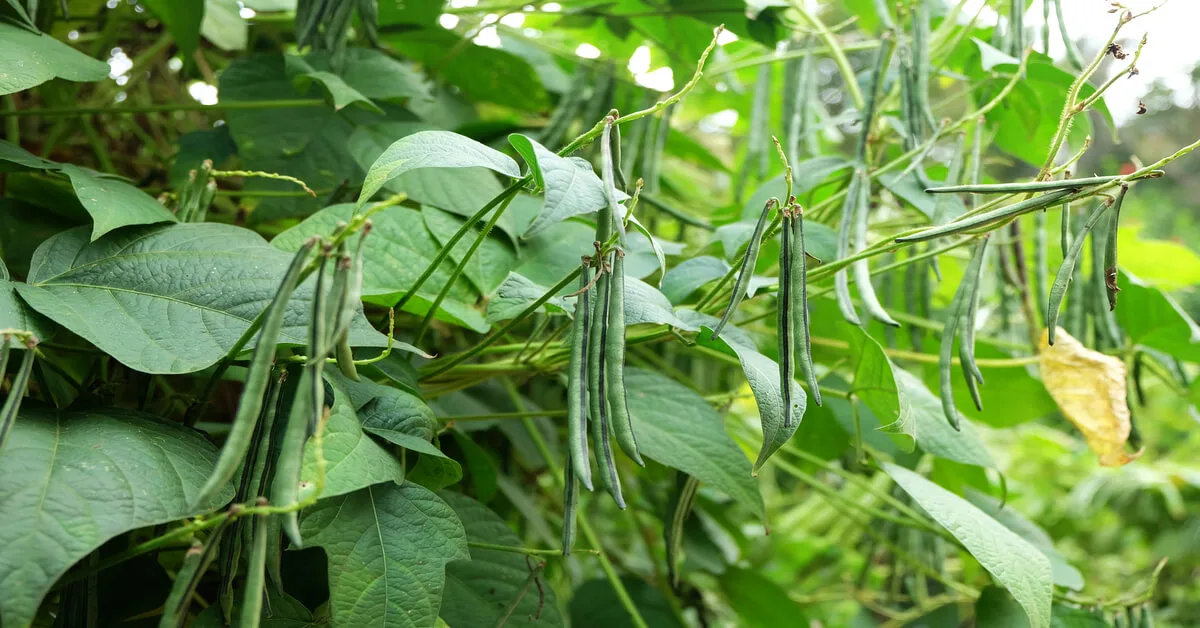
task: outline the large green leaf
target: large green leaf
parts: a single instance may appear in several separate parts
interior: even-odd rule
[[[494,294],[488,305],[486,318],[489,323],[513,319],[527,307],[545,295],[549,288],[539,285],[516,273],[510,273]],[[564,298],[556,296],[545,302],[542,307],[546,312],[566,312],[573,309],[573,300],[569,302]]]
[[[532,139],[522,135],[514,134],[509,137],[510,142],[530,166],[538,185],[546,190],[542,211],[522,235],[526,240],[552,225],[575,216],[596,212],[608,204],[607,195],[603,183],[586,160],[576,157],[561,157]]]
[[[884,424],[882,429],[897,435],[899,443],[910,452],[914,444],[930,454],[958,462],[991,468],[994,463],[970,421],[960,420],[960,431],[951,427],[945,417],[940,402],[918,377],[892,364],[880,345],[862,329],[856,327],[850,334],[852,351],[858,358],[852,391]]]
[[[397,140],[378,157],[367,172],[359,199],[360,204],[373,196],[389,181],[409,171],[427,168],[452,168],[483,167],[513,178],[521,177],[519,166],[508,156],[476,141],[453,132],[432,130],[417,132]]]
[[[38,34],[0,21],[0,95],[6,95],[34,87],[54,78],[83,82],[98,81],[108,77],[109,65],[85,55],[47,34]]]
[[[765,464],[769,457],[789,440],[799,427],[807,406],[806,392],[794,381],[790,382],[794,422],[791,426],[785,426],[784,421],[785,406],[782,395],[779,363],[760,353],[754,345],[745,345],[737,341],[736,336],[728,336],[712,340],[712,327],[703,327],[697,337],[697,343],[706,346],[712,346],[738,357],[757,404],[763,432],[763,444],[753,468],[756,473]]]
[[[365,301],[392,306],[405,295],[424,269],[430,265],[440,248],[429,234],[420,212],[402,207],[390,207],[371,216],[374,226],[364,245],[364,272],[362,292]],[[324,209],[272,239],[272,246],[285,251],[295,251],[312,235],[331,233],[339,222],[349,220],[354,213],[354,204],[339,204]],[[477,295],[461,277],[441,305],[437,318],[483,332],[489,328],[481,314],[470,305],[477,299]],[[405,306],[404,310],[417,315],[424,315],[438,292],[449,279],[449,270],[443,266],[439,268]]]
[[[572,628],[608,628],[633,625],[632,620],[623,602],[617,595],[610,582],[601,578],[584,582],[573,592],[569,607]],[[683,626],[677,618],[664,594],[640,577],[624,577],[621,582],[634,606],[648,625],[657,628],[682,628]]]
[[[496,237],[489,236],[483,240],[465,265],[463,274],[481,294],[487,295],[496,290],[517,265],[517,256],[511,245]],[[431,206],[423,206],[421,213],[426,226],[441,247],[461,228],[465,221],[459,217]],[[482,225],[477,225],[470,230],[450,252],[449,257],[456,263],[460,263],[477,238]]]
[[[730,270],[730,265],[722,259],[710,256],[697,256],[686,260],[671,268],[664,277],[661,286],[663,294],[674,304],[679,304],[696,290],[701,287],[724,276]]]
[[[1122,330],[1133,343],[1161,351],[1187,361],[1200,362],[1200,327],[1171,297],[1161,290],[1147,284],[1131,274],[1122,271],[1120,285],[1121,289],[1120,298],[1115,314]]]
[[[472,548],[470,560],[455,561],[447,565],[447,579],[440,615],[451,626],[496,626],[506,615],[513,624],[550,627],[563,625],[554,590],[544,586],[544,600],[531,579],[542,576],[529,570],[531,563],[518,553]],[[464,527],[469,541],[504,546],[522,546],[522,541],[499,516],[480,503],[462,494],[443,491],[439,494],[454,510]]]
[[[191,59],[199,42],[201,25],[204,20],[205,12],[205,2],[182,2],[170,0],[147,0],[145,5],[159,17],[179,47],[180,55],[183,59]]]
[[[115,179],[97,177],[83,169],[70,164],[61,164],[61,170],[69,177],[81,203],[93,219],[91,238],[94,241],[114,229],[125,226],[177,221],[175,216],[153,198],[131,185]]]
[[[334,396],[330,412],[323,434],[323,454],[326,465],[325,487],[320,497],[329,498],[348,493],[376,484],[387,482],[403,482],[404,470],[397,459],[383,447],[365,433],[350,396],[338,384],[338,378],[331,374]],[[305,448],[301,481],[314,482],[318,476],[315,442],[310,438]]]
[[[349,85],[336,73],[314,69],[304,58],[288,55],[285,58],[285,68],[294,86],[303,93],[309,92],[313,83],[318,84],[325,90],[333,104],[334,109],[338,111],[352,104],[359,104],[366,109],[380,114],[384,113],[382,109],[359,91]]]
[[[299,178],[321,193],[317,198],[302,196],[263,198],[255,207],[250,219],[254,222],[265,222],[281,218],[306,215],[322,207],[324,198],[341,184],[360,181],[363,173],[348,151],[348,139],[353,129],[352,123],[328,106],[237,109],[226,112],[225,116],[238,148],[238,154],[246,168],[290,175]],[[222,102],[289,100],[304,98],[287,76],[283,55],[260,54],[236,59],[220,74],[219,91]],[[244,184],[247,190],[293,193],[298,189],[293,183],[249,177]]]
[[[1052,538],[1040,527],[1020,514],[1011,507],[1005,507],[1000,501],[993,497],[968,488],[965,493],[965,497],[978,508],[1023,538],[1045,555],[1051,564],[1055,584],[1075,590],[1081,590],[1085,584],[1082,574],[1074,567],[1056,549]]]
[[[300,526],[307,543],[324,548],[328,559],[331,615],[334,623],[342,626],[431,627],[435,625],[441,604],[447,562],[469,559],[465,532],[453,510],[435,494],[418,485],[388,483],[369,487],[353,493],[321,501],[303,513]]]
[[[1050,626],[1051,607],[1053,596],[1053,580],[1050,562],[1043,554],[1015,533],[965,500],[909,470],[890,463],[884,463],[884,469],[931,517],[955,536],[989,573],[1017,599],[1034,628],[1046,628]]]
[[[687,330],[695,330],[695,328],[679,318],[675,313],[670,302],[661,292],[642,281],[631,277],[625,277],[625,313],[627,326],[645,323],[663,324]]]
[[[226,487],[211,503],[195,509],[191,505],[215,465],[217,450],[197,432],[144,414],[116,409],[58,411],[26,403],[0,455],[0,535],[0,617],[7,628],[29,627],[43,597],[68,568],[115,536],[134,529],[165,523],[210,510],[232,498],[232,487]]]
[[[801,626],[809,625],[801,606],[790,598],[785,590],[758,570],[731,568],[720,577],[720,587],[736,614],[740,626],[770,628],[781,626]]]
[[[44,340],[50,336],[54,328],[48,321],[18,298],[16,291],[17,282],[11,281],[8,269],[0,258],[0,329],[15,329],[33,332],[39,339]]]
[[[759,516],[765,516],[762,497],[752,476],[750,462],[726,432],[720,415],[699,395],[675,381],[658,373],[637,369],[627,369],[625,378],[629,409],[642,454],[663,464],[681,470],[722,491]]]
[[[332,379],[347,393],[364,431],[412,451],[445,458],[443,453],[430,442],[439,426],[433,411],[415,394],[395,388],[378,384],[365,379],[355,382],[333,374]]]
[[[224,356],[272,299],[290,261],[290,256],[271,247],[254,232],[229,225],[206,223],[128,228],[90,243],[85,228],[70,229],[49,239],[34,253],[27,285],[18,285],[19,295],[37,311],[77,334],[131,368],[148,373],[188,373],[208,367]],[[312,279],[297,289],[288,308],[279,342],[305,345],[312,294]],[[356,346],[384,346],[387,340],[358,315],[351,330],[351,343]]]

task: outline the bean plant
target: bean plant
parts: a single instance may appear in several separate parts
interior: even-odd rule
[[[1121,207],[1171,174],[1200,141],[1115,171],[1091,172],[1093,138],[1115,133],[1114,112],[1144,114],[1147,105],[1110,98],[1110,87],[1137,76],[1144,46],[1188,46],[1143,35],[1138,20],[1157,7],[1084,2],[1112,22],[1105,43],[1078,46],[1059,0],[934,0],[618,2],[319,0],[9,1],[0,5],[0,253],[0,378],[0,626],[801,626],[1016,626],[1192,624],[1155,586],[1164,564],[1147,562],[1121,592],[1092,588],[1050,534],[1008,502],[1028,489],[1007,479],[1016,424],[1039,425],[1067,444],[1064,456],[1116,468],[1142,456],[1142,378],[1167,395],[1186,395],[1199,356],[1194,323],[1169,295],[1122,266]]]

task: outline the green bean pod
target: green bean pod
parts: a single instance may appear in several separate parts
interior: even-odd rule
[[[1,451],[18,417],[19,409],[30,379],[35,359],[36,352],[34,346],[27,346],[22,361],[14,378],[8,396],[0,410],[0,449]],[[8,352],[8,345],[6,341],[4,350]],[[4,376],[4,371],[0,371],[0,378]]]
[[[1120,291],[1118,284],[1118,233],[1120,214],[1123,201],[1128,190],[1128,185],[1123,185],[1116,198],[1113,208],[1108,217],[1108,238],[1106,244],[1104,260],[1104,280],[1109,310],[1116,310],[1117,296]]]
[[[971,261],[968,266],[968,273],[974,269],[974,275],[965,275],[963,281],[970,283],[970,290],[967,297],[966,312],[960,337],[959,354],[963,375],[973,402],[978,410],[982,411],[983,405],[978,386],[984,384],[984,378],[976,362],[975,349],[975,336],[982,279],[986,256],[986,249],[989,238],[984,236],[974,246]]]
[[[926,193],[937,194],[971,193],[978,194],[1006,194],[1036,192],[1043,192],[1067,190],[1072,191],[1087,187],[1106,184],[1121,179],[1123,175],[1111,175],[1083,178],[995,184],[969,184],[932,187],[925,189]],[[1155,172],[1160,176],[1163,171],[1154,171],[1147,177],[1153,177]]]
[[[747,154],[748,174],[752,172],[757,176],[762,177],[769,171],[771,154],[769,148],[770,105],[772,96],[771,84],[774,69],[772,64],[760,65],[757,74],[751,110],[750,125]]]
[[[1046,320],[1048,331],[1048,341],[1050,345],[1054,344],[1059,313],[1062,301],[1068,287],[1073,277],[1075,267],[1081,255],[1086,236],[1091,233],[1098,223],[1107,213],[1112,205],[1106,201],[1101,201],[1088,217],[1059,268],[1050,290]]]
[[[11,352],[11,345],[12,337],[8,334],[0,334],[0,380],[7,374],[7,367]],[[6,270],[1,262],[0,265],[0,279],[7,279]]]
[[[1074,190],[1059,190],[1046,194],[942,225],[934,227],[912,235],[898,238],[895,241],[900,243],[925,241],[948,235],[951,235],[1011,218],[1047,207],[1061,204],[1070,196],[1074,194]]]
[[[608,311],[612,286],[611,272],[604,272],[596,283],[597,292],[591,317],[588,352],[589,380],[588,400],[592,411],[589,423],[601,486],[607,490],[622,510],[625,506],[611,445],[611,422],[608,405],[606,379],[606,356]]]
[[[925,264],[909,262],[905,268],[903,296],[906,312],[925,318],[928,310],[923,309],[922,295],[928,282],[927,268]],[[922,351],[924,336],[924,329],[916,325],[908,325],[910,342],[914,351]],[[910,249],[910,257],[918,255],[920,247],[915,246]]]
[[[372,227],[372,223],[368,219],[363,228],[348,273],[344,298],[338,313],[337,329],[333,330],[336,362],[343,375],[353,381],[359,381],[359,376],[354,362],[353,351],[349,341],[349,327],[361,307],[363,271],[364,242]]]
[[[566,456],[563,479],[564,487],[564,507],[562,537],[562,556],[569,556],[573,546],[576,533],[578,498],[578,491],[573,459],[571,456]]]
[[[1048,250],[1046,230],[1046,215],[1044,211],[1034,213],[1034,232],[1033,236],[1034,252],[1034,262],[1033,291],[1037,300],[1045,299],[1048,282]]]
[[[265,524],[269,516],[259,514],[252,523],[253,537],[247,562],[247,568],[241,608],[239,628],[257,628],[260,624],[262,613],[262,605],[265,588],[265,572],[269,534],[269,527]]]
[[[1024,13],[1026,9],[1026,0],[1011,0],[1010,5],[1010,54],[1015,57],[1019,57],[1023,54],[1025,46],[1024,21]]]
[[[601,141],[602,169],[602,177],[609,210],[617,227],[620,242],[624,243],[626,239],[624,220],[624,211],[617,201],[615,182],[615,169],[612,142],[612,133],[617,115],[615,110],[605,118]]]
[[[793,354],[796,342],[795,315],[792,308],[795,304],[791,292],[794,282],[792,273],[795,269],[792,260],[794,245],[792,241],[793,231],[791,212],[786,208],[782,211],[781,242],[779,257],[780,272],[777,311],[777,329],[779,382],[784,412],[783,422],[786,429],[794,425],[796,420],[792,395],[792,388],[794,380],[795,358]]]
[[[672,586],[678,586],[679,580],[679,563],[682,553],[682,547],[685,525],[692,512],[700,480],[679,470],[676,474],[676,484],[668,510],[668,519],[664,524],[663,530],[668,576]]]
[[[571,337],[571,349],[568,376],[568,438],[570,463],[576,477],[587,490],[593,490],[588,450],[587,434],[589,363],[589,318],[591,306],[591,290],[587,290],[590,280],[590,268],[586,256],[582,263],[580,278],[581,291],[577,299]]]
[[[1061,37],[1064,43],[1068,60],[1071,65],[1077,71],[1081,71],[1085,66],[1084,61],[1081,54],[1067,30],[1067,25],[1062,11],[1061,0],[1053,0],[1057,19],[1059,26]],[[1052,0],[1043,0],[1048,2]]]
[[[662,162],[667,140],[669,135],[671,119],[674,111],[674,104],[664,109],[658,119],[654,134],[648,136],[647,149],[644,153],[642,169],[645,188],[644,191],[655,195],[659,190],[659,181]]]
[[[865,258],[854,262],[853,269],[855,285],[866,309],[870,315],[885,324],[894,327],[901,326],[888,313],[879,301],[871,279],[869,260]],[[859,254],[866,246],[869,208],[870,180],[864,169],[857,174],[860,181],[857,187],[859,198],[855,208],[853,229],[854,251]]]
[[[229,523],[229,519],[225,518],[213,528],[204,545],[193,545],[186,553],[181,568],[177,573],[171,590],[164,605],[158,628],[182,628],[187,624],[188,610],[197,588],[203,576],[217,555],[217,550]]]
[[[272,301],[264,313],[264,322],[247,372],[245,384],[230,432],[213,471],[193,502],[196,506],[207,506],[233,477],[244,459],[251,442],[271,373],[271,365],[289,301],[302,273],[309,254],[316,243],[316,238],[311,238],[295,254]]]
[[[807,280],[807,260],[805,242],[803,209],[797,205],[793,213],[791,243],[789,280],[793,284],[789,291],[792,313],[799,313],[800,319],[796,337],[799,345],[794,350],[797,355],[811,395],[816,405],[822,406],[821,395],[811,354],[810,315],[808,307]]]
[[[960,323],[965,313],[967,302],[975,282],[971,278],[977,278],[981,273],[983,254],[977,254],[972,256],[963,280],[958,287],[948,309],[940,344],[939,365],[939,381],[941,402],[944,414],[951,426],[956,430],[960,429],[960,418],[954,403],[952,379],[952,364],[953,346]],[[974,375],[968,372],[968,379]]]
[[[837,253],[838,259],[845,259],[849,257],[851,252],[851,237],[854,226],[856,207],[861,198],[858,191],[860,182],[857,169],[850,181],[842,207],[842,215],[838,232]],[[849,278],[848,269],[842,267],[834,275],[835,295],[839,310],[846,321],[854,325],[861,325],[849,288]]]
[[[239,502],[255,500],[265,495],[267,482],[272,469],[272,445],[274,437],[275,424],[281,391],[287,378],[287,370],[281,370],[278,377],[274,378],[260,422],[262,432],[257,441],[258,445],[253,455],[253,463],[250,467],[245,488],[238,491],[246,497],[235,500]],[[249,526],[243,526],[241,542],[245,546],[250,546],[252,542]]]
[[[779,204],[778,199],[772,198],[767,200],[748,243],[730,299],[730,302],[713,332],[712,339],[716,339],[733,314],[737,307],[745,296],[756,265],[763,235],[766,229],[767,219],[772,208]]]
[[[1070,247],[1071,237],[1071,219],[1072,209],[1071,204],[1068,200],[1063,206],[1060,215],[1060,244],[1062,255],[1066,255]]]
[[[610,280],[606,332],[607,336],[605,344],[606,394],[615,439],[624,453],[640,466],[645,466],[640,453],[628,407],[624,375],[626,347],[625,343],[624,270],[624,252],[618,249],[614,253],[614,259]]]
[[[630,187],[624,173],[622,165],[621,134],[619,125],[613,124],[612,129],[611,146],[614,178],[616,186],[623,191],[628,191]]]
[[[811,86],[814,82],[814,76],[813,47],[809,43],[805,48],[807,54],[799,60],[795,68],[793,105],[786,120],[786,153],[790,162],[799,164],[800,160],[800,152],[801,138],[809,134],[810,98]]]
[[[922,118],[931,130],[937,125],[929,103],[929,75],[933,65],[929,55],[930,33],[930,19],[929,0],[916,0],[916,9],[912,18],[913,66],[916,73],[916,103]]]
[[[322,307],[322,335],[314,340],[318,341],[315,347],[310,348],[310,360],[325,360],[334,350],[341,321],[341,313],[347,307],[350,290],[350,278],[353,261],[347,250],[346,245],[343,241],[332,258],[334,264],[331,284]]]
[[[1105,222],[1110,218],[1111,214],[1107,213],[1091,232],[1090,243],[1091,270],[1086,298],[1088,313],[1092,320],[1095,335],[1094,348],[1101,350],[1108,348],[1116,349],[1121,346],[1121,336],[1112,311],[1109,307],[1106,293],[1104,261],[1109,233]]]

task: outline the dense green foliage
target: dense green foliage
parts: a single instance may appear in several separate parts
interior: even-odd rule
[[[1194,150],[1193,112],[1147,94],[1152,112],[1125,127],[1123,147],[1105,94],[1114,81],[1137,74],[1141,15],[1114,2],[1110,45],[1080,54],[1053,0],[950,1],[650,0],[543,2],[400,0],[8,1],[0,4],[0,387],[0,627],[53,626],[796,626],[1190,626],[1200,618],[1198,472],[1192,463],[1200,329],[1189,313],[1200,257],[1168,235],[1197,240],[1179,160]],[[1049,57],[1051,29],[1068,44],[1062,59]],[[1045,28],[1024,23],[1044,8]]]

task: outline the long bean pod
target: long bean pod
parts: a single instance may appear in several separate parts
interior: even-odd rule
[[[1108,211],[1112,205],[1108,200],[1102,200],[1092,212],[1087,219],[1060,266],[1050,290],[1046,320],[1048,332],[1048,344],[1053,345],[1055,340],[1058,316],[1062,301],[1072,280],[1075,267],[1081,255],[1085,240]]]
[[[929,56],[930,20],[929,0],[916,0],[916,9],[912,18],[913,64],[916,75],[915,101],[919,109],[920,116],[931,129],[936,125],[934,116],[929,103],[929,74],[933,68],[933,64]]]
[[[809,124],[811,96],[811,87],[814,82],[814,64],[811,43],[807,43],[805,48],[808,53],[799,60],[796,69],[794,104],[786,121],[786,153],[790,162],[799,164],[800,156],[801,139],[809,134]]]
[[[0,410],[0,449],[1,451],[18,416],[20,406],[29,382],[33,368],[36,352],[33,344],[29,343],[26,347],[24,356],[12,383],[8,396]],[[4,371],[0,371],[0,378],[4,376]],[[9,350],[5,341],[5,351]]]
[[[624,509],[625,505],[611,445],[611,418],[608,405],[606,373],[607,325],[612,287],[610,264],[609,269],[597,282],[597,293],[592,315],[592,328],[589,339],[589,371],[594,368],[595,373],[589,372],[589,400],[594,412],[590,423],[601,484],[610,494],[620,509]]]
[[[855,285],[866,309],[869,314],[886,325],[899,328],[899,323],[892,318],[880,303],[872,282],[869,261],[867,257],[854,262],[853,269]],[[853,232],[852,236],[855,242],[854,249],[855,254],[861,252],[866,246],[868,220],[870,202],[869,197],[870,179],[864,170],[859,173],[860,182],[857,188],[859,198],[856,204]]]
[[[563,482],[564,486],[564,494],[563,498],[564,506],[562,537],[562,556],[569,556],[574,543],[576,531],[578,500],[578,491],[576,475],[574,468],[574,461],[571,456],[567,456],[565,461]]]
[[[621,244],[626,241],[623,211],[616,198],[614,156],[613,158],[612,133],[618,113],[614,110],[605,117],[601,143],[602,167],[602,177],[609,210],[617,227]]]
[[[1017,216],[1061,203],[1068,197],[1074,194],[1074,190],[1059,190],[1010,205],[925,230],[909,236],[898,237],[895,241],[900,243],[925,241],[944,236],[958,233]]]
[[[568,432],[569,468],[573,468],[575,476],[588,491],[593,490],[587,440],[588,393],[589,319],[591,304],[589,285],[590,273],[589,258],[583,257],[580,279],[581,290],[576,301],[575,316],[572,326],[571,347],[568,375]],[[565,477],[563,481],[571,481]]]
[[[295,289],[309,254],[317,242],[317,238],[311,238],[301,246],[294,256],[268,309],[247,373],[244,387],[230,432],[213,471],[195,499],[194,505],[208,505],[233,477],[245,456],[250,445],[270,376],[277,343],[287,309],[287,303]]]
[[[794,381],[795,360],[793,355],[796,343],[795,316],[792,308],[795,304],[791,291],[794,283],[792,258],[794,245],[792,241],[793,233],[791,210],[787,208],[782,210],[781,239],[779,262],[780,273],[777,312],[777,328],[779,383],[784,412],[783,421],[785,429],[794,425],[795,420],[792,396],[792,388]]]
[[[712,334],[712,338],[716,339],[733,314],[737,307],[745,296],[756,265],[757,259],[770,210],[779,203],[776,198],[767,199],[747,246],[734,288],[730,298],[730,302]]]
[[[1076,190],[1086,187],[1105,184],[1122,179],[1122,175],[1108,175],[1092,177],[1071,179],[1067,178],[1056,180],[994,184],[973,184],[942,186],[926,188],[926,192],[932,194],[963,193],[988,194],[1005,194],[1035,192],[1044,192],[1062,190]],[[1153,171],[1145,178],[1152,178],[1162,175],[1163,171]]]
[[[201,579],[217,555],[217,551],[224,533],[230,524],[227,517],[214,527],[203,545],[192,547],[186,552],[182,566],[176,575],[174,583],[163,608],[159,624],[159,628],[181,628],[186,625],[189,607]]]
[[[1117,301],[1117,295],[1120,291],[1118,284],[1118,234],[1120,214],[1123,201],[1128,190],[1128,185],[1123,185],[1116,198],[1113,208],[1108,217],[1108,238],[1106,244],[1104,263],[1104,279],[1108,303],[1110,312],[1115,309]]]
[[[1083,59],[1081,54],[1067,30],[1066,21],[1064,17],[1061,4],[1062,0],[1053,0],[1057,19],[1059,26],[1061,37],[1064,43],[1068,60],[1071,65],[1077,71],[1082,70],[1085,66]],[[1052,0],[1043,0],[1047,2]]]
[[[1046,214],[1044,210],[1034,213],[1034,232],[1033,236],[1034,254],[1033,292],[1038,302],[1045,297],[1048,281],[1048,250],[1046,230]]]
[[[975,350],[975,336],[983,272],[986,262],[986,248],[990,238],[982,237],[974,246],[972,258],[963,281],[971,283],[967,299],[965,318],[962,322],[963,328],[960,335],[959,354],[963,375],[973,402],[978,410],[982,411],[983,407],[978,387],[984,383],[984,379],[976,361]]]
[[[679,578],[679,562],[682,552],[682,547],[685,525],[692,512],[700,480],[681,471],[677,475],[676,484],[668,510],[668,519],[664,523],[663,531],[668,573],[668,578],[673,586],[678,586]]]
[[[604,364],[606,369],[605,380],[607,400],[615,439],[624,453],[640,466],[646,466],[640,454],[628,407],[624,375],[625,355],[626,351],[625,340],[624,279],[624,252],[618,249],[614,253],[614,259],[610,279],[608,312],[607,316]]]
[[[253,538],[247,562],[247,568],[241,610],[239,628],[257,628],[260,624],[262,613],[262,604],[265,587],[265,571],[267,551],[269,539],[269,528],[266,524],[267,515],[259,515],[252,522]]]
[[[804,227],[803,210],[799,205],[794,208],[792,224],[793,232],[791,239],[792,248],[790,260],[791,267],[790,280],[794,285],[790,290],[792,312],[800,314],[800,322],[797,332],[798,347],[794,350],[799,358],[801,367],[812,398],[818,406],[822,405],[821,396],[812,359],[811,346],[810,323],[807,289],[807,262]]]
[[[953,347],[959,326],[967,308],[967,303],[975,283],[974,279],[980,275],[983,260],[982,249],[976,249],[981,253],[973,255],[962,281],[956,291],[949,307],[941,338],[939,360],[939,381],[941,402],[944,414],[951,426],[956,430],[960,429],[960,418],[954,403],[952,379],[952,363]],[[973,378],[973,373],[967,373],[967,379]]]
[[[838,234],[837,251],[837,259],[844,259],[850,256],[851,250],[851,237],[854,226],[855,208],[860,199],[857,187],[861,184],[857,171],[851,178],[842,207],[842,215]],[[834,277],[835,295],[839,310],[846,321],[854,325],[862,325],[853,303],[849,288],[849,278],[848,269],[842,268],[836,272]]]

